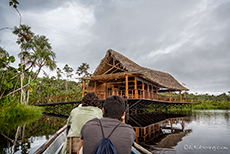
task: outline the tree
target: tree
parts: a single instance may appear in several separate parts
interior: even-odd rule
[[[68,89],[67,82],[68,82],[71,77],[72,79],[73,73],[72,75],[73,69],[74,68],[69,67],[68,64],[66,64],[63,69],[65,72],[67,77],[66,84],[66,92]]]
[[[76,74],[78,74],[78,76],[83,75],[83,77],[91,76],[91,75],[88,71],[89,67],[90,68],[88,63],[82,63],[78,68]]]
[[[17,70],[9,65],[14,62],[15,62],[15,60],[14,56],[10,56],[1,46],[0,48],[0,81],[0,100],[6,96],[11,92],[14,91],[14,88],[17,88],[17,80],[16,78],[17,74]]]
[[[56,60],[55,62],[56,55],[52,50],[51,44],[48,42],[48,38],[44,37],[46,36],[42,36],[36,35],[38,36],[35,36],[29,46],[33,51],[33,53],[29,56],[28,60],[29,58],[28,64],[31,66],[28,68],[38,67],[37,71],[35,72],[35,76],[33,80],[37,77],[41,70],[44,66],[49,68],[52,72],[56,67]]]
[[[57,78],[58,80],[63,76],[60,74],[64,74],[63,73],[60,68],[57,68],[56,72],[57,74]]]
[[[14,6],[12,7],[18,12],[20,19],[19,25],[21,26],[21,14],[17,8],[17,5],[19,5],[19,2],[16,0],[10,0],[9,3],[10,6]]]
[[[31,27],[24,25],[20,25],[20,27],[19,28],[15,27],[13,33],[18,36],[17,43],[20,45],[21,51],[19,55],[20,59],[21,75],[21,86],[22,90],[21,95],[21,102],[26,102],[25,97],[25,92],[23,88],[24,72],[27,71],[31,71],[35,68],[37,68],[33,76],[33,80],[35,80],[40,72],[44,66],[49,68],[52,72],[56,67],[56,60],[55,62],[56,55],[52,50],[51,44],[48,42],[48,38],[44,36],[35,35],[31,30]]]
[[[28,63],[27,62],[29,58],[29,53],[30,45],[29,45],[32,41],[34,34],[31,30],[31,27],[24,25],[20,25],[20,28],[14,27],[13,34],[17,35],[18,37],[17,41],[15,42],[20,45],[21,51],[19,55],[20,59],[21,75],[21,103],[27,103],[25,102],[26,100],[25,91],[23,87],[23,83],[24,77],[25,67]]]

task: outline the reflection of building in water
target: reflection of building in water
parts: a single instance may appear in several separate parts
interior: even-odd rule
[[[136,133],[136,142],[146,142],[153,141],[162,136],[162,135],[174,133],[183,132],[184,130],[184,122],[187,121],[191,121],[191,117],[185,114],[171,113],[156,112],[152,112],[150,113],[130,114],[127,122],[132,125]]]

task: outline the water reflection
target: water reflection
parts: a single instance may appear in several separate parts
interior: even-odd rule
[[[48,140],[51,135],[52,135],[59,129],[64,125],[66,124],[66,119],[59,118],[48,116],[42,116],[38,117],[31,117],[30,116],[29,121],[24,121],[20,119],[14,120],[12,121],[16,123],[11,126],[20,125],[16,127],[9,127],[12,125],[9,123],[4,123],[4,125],[1,125],[0,146],[0,151],[2,154],[9,153],[23,154],[32,153],[45,142]],[[8,125],[8,131],[6,128]]]
[[[160,138],[146,144],[145,143],[146,147],[154,153],[183,153],[187,154],[198,153],[206,154],[213,153],[230,153],[230,121],[229,117],[230,115],[230,111],[214,110],[209,110],[205,111],[193,111],[193,115],[185,121],[184,130],[183,129],[170,133],[169,129]],[[176,127],[181,128],[180,124],[177,124]]]
[[[198,153],[230,153],[230,111],[212,110],[206,111],[193,111],[192,116],[176,118],[169,117],[169,119],[159,123],[160,128],[159,135],[155,138],[151,138],[143,144],[147,148],[154,153],[183,153],[187,154]],[[47,116],[48,115],[40,117],[34,119],[31,117],[27,118],[27,120],[19,122],[18,119],[14,119],[10,120],[9,124],[4,123],[0,121],[1,134],[0,137],[0,153],[4,154],[13,153],[20,154],[33,153],[44,143],[59,129],[66,124],[66,117],[61,117]],[[155,115],[154,118],[159,117]]]

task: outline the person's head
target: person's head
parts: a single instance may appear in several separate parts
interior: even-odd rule
[[[82,99],[82,106],[91,106],[98,107],[100,102],[99,103],[99,99],[97,95],[93,92],[88,92]]]
[[[123,116],[124,119],[125,111],[125,103],[123,99],[121,97],[117,96],[111,96],[107,98],[104,104],[103,109],[104,117],[115,118],[121,120]]]

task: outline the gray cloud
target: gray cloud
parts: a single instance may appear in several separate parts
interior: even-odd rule
[[[168,0],[155,1],[149,0],[92,0],[81,0],[77,1],[71,0],[66,1],[56,0],[47,1],[43,0],[35,1],[26,0],[19,3],[19,9],[23,16],[23,23],[30,25],[35,33],[45,35],[49,38],[54,50],[57,55],[58,66],[62,68],[66,63],[75,69],[83,62],[89,63],[92,71],[94,70],[104,56],[107,49],[111,48],[123,54],[134,61],[143,66],[170,73],[181,83],[185,83],[192,92],[217,94],[229,91],[230,83],[230,20],[229,16],[230,12],[230,0],[217,1],[211,0],[202,0],[198,1],[194,0],[187,1],[181,0],[168,1]],[[8,2],[0,1],[0,18],[1,22],[0,27],[18,25],[19,19],[17,14],[14,9],[8,6]],[[12,35],[10,31],[0,31],[0,36],[1,40],[0,45],[5,47],[11,53],[16,55],[18,48],[15,43],[16,37]]]

